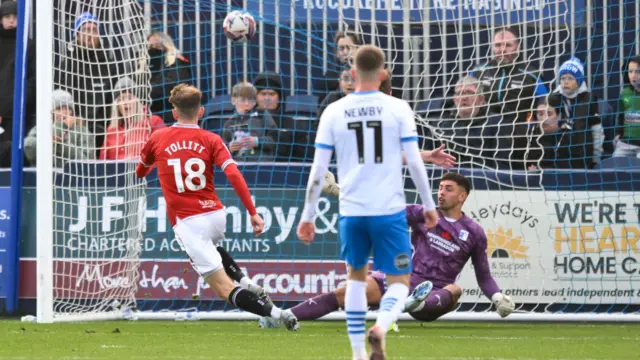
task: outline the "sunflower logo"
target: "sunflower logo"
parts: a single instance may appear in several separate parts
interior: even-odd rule
[[[495,232],[489,229],[486,231],[487,235],[487,254],[492,258],[501,258],[524,259],[528,257],[526,253],[528,249],[528,247],[522,244],[522,237],[520,236],[514,237],[511,228],[506,233],[501,226]]]

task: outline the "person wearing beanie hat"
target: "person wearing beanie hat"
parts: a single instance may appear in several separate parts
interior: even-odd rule
[[[597,97],[590,92],[584,77],[584,65],[576,56],[563,63],[557,72],[560,79],[560,84],[552,94],[558,100],[561,118],[558,124],[559,128],[558,146],[570,147],[567,151],[571,157],[557,165],[577,169],[587,169],[591,168],[600,161],[603,152],[604,136],[601,117],[600,117]]]
[[[76,18],[74,28],[74,38],[75,36],[77,46],[93,49],[99,47],[100,43],[99,25],[98,20],[91,12],[84,12]]]
[[[9,30],[13,29],[14,31],[17,27],[17,4],[14,0],[3,1],[0,7],[0,15],[2,19],[2,26],[4,30]]]
[[[563,63],[559,69],[558,74],[560,78],[560,86],[558,90],[562,95],[572,99],[576,97],[578,93],[588,91],[588,89],[584,81],[584,64],[576,57],[572,57],[571,59]]]
[[[90,160],[95,158],[95,137],[89,130],[83,121],[77,118],[74,114],[74,104],[73,97],[69,92],[59,89],[53,91],[51,95],[53,115],[53,131],[54,151],[55,155],[54,160],[54,166],[58,168],[63,167],[65,162],[76,160]],[[36,166],[37,140],[37,128],[33,127],[29,132],[25,139],[24,146],[25,157],[31,166]]]
[[[148,109],[137,96],[140,92],[143,89],[130,78],[125,76],[120,78],[113,87],[113,96],[114,100],[111,107],[111,115],[102,148],[100,152],[99,158],[105,160],[124,160],[137,158],[144,144],[152,132],[160,128],[165,126],[162,118],[156,115],[151,115]]]
[[[273,114],[277,114],[281,113],[281,102],[283,101],[282,92],[282,84],[280,79],[280,75],[272,72],[266,72],[258,75],[254,80],[253,84],[257,91],[257,96],[256,98],[258,109],[266,110]]]
[[[313,159],[313,145],[313,140],[309,136],[309,130],[305,121],[296,121],[292,118],[284,114],[285,106],[281,78],[279,74],[271,72],[267,72],[259,74],[255,78],[253,84],[257,91],[256,104],[257,111],[267,111],[272,115],[277,127],[276,141],[277,145],[277,161],[285,162],[296,161],[303,161]]]
[[[130,92],[132,93],[136,91],[136,88],[140,88],[136,84],[130,77],[124,76],[119,79],[116,83],[113,88],[113,98],[116,99],[124,92]]]
[[[122,74],[125,70],[126,65],[114,59],[112,52],[102,48],[99,30],[99,18],[91,12],[83,12],[76,17],[72,36],[68,45],[63,51],[59,65],[54,68],[54,83],[74,96],[76,115],[85,121],[88,127],[95,135],[96,149],[96,157],[101,149],[105,136],[105,131],[108,124],[109,106],[113,101],[112,87],[118,78],[118,74]]]
[[[53,112],[61,108],[67,108],[73,111],[74,107],[74,103],[73,96],[68,92],[61,89],[55,89],[51,94],[52,102],[52,106]]]

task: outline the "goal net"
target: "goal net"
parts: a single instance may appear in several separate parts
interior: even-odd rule
[[[264,287],[278,306],[287,307],[345,284],[346,272],[340,257],[337,199],[323,195],[317,205],[316,242],[307,247],[294,236],[302,208],[318,116],[326,104],[352,85],[349,75],[350,54],[359,44],[372,43],[383,48],[392,78],[392,95],[407,100],[415,110],[423,150],[443,145],[458,159],[458,170],[473,181],[473,190],[463,210],[485,228],[492,272],[502,290],[515,299],[519,310],[511,319],[597,319],[593,313],[622,314],[638,312],[638,183],[638,174],[628,170],[587,170],[603,165],[615,121],[611,104],[618,93],[608,91],[627,76],[618,67],[637,50],[638,4],[625,0],[618,13],[600,16],[610,10],[580,1],[333,1],[57,0],[49,12],[38,13],[38,29],[50,37],[38,40],[40,70],[47,63],[52,75],[39,80],[38,108],[48,117],[38,115],[38,321],[121,319],[200,319],[251,318],[215,296],[190,265],[172,231],[155,171],[144,182],[134,179],[138,152],[152,131],[173,122],[167,100],[172,87],[183,82],[199,86],[207,102],[203,127],[222,134],[235,111],[230,98],[232,86],[246,80],[259,89],[275,90],[256,104],[269,109],[276,127],[259,131],[263,145],[238,159],[265,224],[265,235],[253,237],[247,214],[222,173],[215,173],[216,190],[227,209],[227,233],[222,245],[256,283]],[[558,121],[554,145],[541,126],[545,111],[556,109],[559,118],[578,107],[542,101],[559,85],[559,68],[574,55],[584,64],[569,68],[600,100],[587,100],[587,112],[574,115],[574,121]],[[458,309],[445,318],[500,320],[479,288],[470,264],[457,281],[464,290]],[[251,12],[257,23],[257,34],[246,44],[231,43],[221,29],[225,15],[236,8]],[[607,22],[619,24],[620,53],[610,54],[607,43]],[[428,167],[435,191],[443,169]],[[420,201],[407,180],[407,202]],[[581,148],[550,157],[569,143]],[[598,115],[591,112],[590,103],[597,102]]]

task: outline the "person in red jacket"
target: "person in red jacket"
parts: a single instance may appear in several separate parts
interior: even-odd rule
[[[140,88],[134,81],[127,77],[123,77],[116,84],[114,88],[114,102],[111,109],[111,117],[107,130],[103,146],[100,153],[100,159],[105,160],[125,160],[138,158],[140,152],[145,143],[153,131],[165,126],[161,117],[150,114],[147,107],[143,105],[136,94],[139,94]]]

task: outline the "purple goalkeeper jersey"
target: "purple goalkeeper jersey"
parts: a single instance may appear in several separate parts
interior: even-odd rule
[[[412,261],[413,265],[413,271],[411,275],[411,288],[426,280],[431,281],[435,287],[441,288],[455,282],[470,257],[475,270],[476,280],[484,294],[489,298],[500,290],[491,274],[487,256],[487,240],[484,232],[480,225],[465,215],[453,223],[445,219],[442,212],[438,211],[440,217],[435,228],[427,230],[424,224],[423,205],[407,205],[406,210],[408,223],[412,230],[411,241],[414,249]]]

